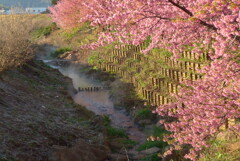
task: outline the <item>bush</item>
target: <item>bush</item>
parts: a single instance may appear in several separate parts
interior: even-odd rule
[[[21,65],[27,61],[33,58],[34,48],[35,48],[34,44],[30,41],[30,35],[29,33],[34,29],[35,25],[32,20],[31,16],[24,15],[26,16],[20,15],[3,15],[1,16],[0,17],[0,25],[1,23],[0,30],[0,71],[1,71],[14,67]]]

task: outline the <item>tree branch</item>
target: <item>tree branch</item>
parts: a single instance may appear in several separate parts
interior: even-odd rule
[[[180,9],[190,16],[193,17],[194,17],[193,13],[186,8],[177,3],[172,0],[168,0],[172,5]],[[215,31],[218,29],[213,25],[209,24],[206,22],[199,19],[196,19],[200,21],[200,25],[201,24]]]

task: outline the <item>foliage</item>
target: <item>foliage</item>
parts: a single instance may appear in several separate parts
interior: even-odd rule
[[[70,29],[72,30],[67,30],[62,33],[63,37],[68,40],[69,40],[75,37],[79,31],[81,29],[79,27],[75,27],[75,28]]]
[[[234,161],[238,160],[240,156],[239,150],[239,144],[240,144],[239,140],[238,140],[232,139],[234,140],[212,140],[211,142],[211,146],[209,149],[205,149],[205,150],[202,156],[199,160],[200,161]],[[234,146],[235,144],[235,148]]]
[[[163,148],[167,146],[168,145],[167,143],[163,141],[163,136],[167,134],[168,134],[170,133],[163,128],[161,127],[154,126],[153,129],[152,133],[148,140],[143,144],[139,146],[138,150],[140,151],[148,149],[154,147]]]
[[[146,51],[146,52],[155,47],[159,47],[167,49],[174,52],[175,56],[178,57],[177,53],[182,50],[184,45],[197,46],[198,42],[206,44],[205,48],[207,51],[212,39],[216,40],[213,44],[214,50],[217,52],[209,51],[212,58],[223,56],[228,44],[235,38],[239,43],[239,32],[236,32],[238,27],[239,19],[237,20],[239,4],[235,1],[228,3],[216,0],[212,1],[182,1],[178,3],[172,0],[158,1],[146,1],[134,0],[122,1],[124,0],[117,1],[97,0],[93,3],[88,3],[89,10],[94,10],[94,12],[89,12],[87,18],[93,25],[112,26],[106,31],[101,34],[97,43],[92,44],[92,47],[94,47],[108,43],[119,41],[123,43],[137,45],[143,42],[147,37],[151,36],[151,43]],[[195,48],[195,52],[201,52],[200,47],[202,50],[205,45],[201,45],[199,48]]]
[[[139,143],[133,140],[127,139],[123,141],[123,144],[127,146],[134,146],[138,144]]]
[[[152,148],[153,147],[164,148],[167,144],[167,143],[160,140],[153,140],[155,141],[150,140],[148,141],[147,141],[143,144],[139,146],[137,150],[140,151]]]
[[[160,137],[158,138],[163,139],[164,135],[169,134],[171,133],[162,127],[156,126],[153,127],[153,132],[152,136],[155,137]]]
[[[59,55],[66,53],[64,52],[72,51],[72,49],[67,47],[63,48],[60,48],[55,51],[51,53],[50,54],[51,57],[55,58],[61,56]]]
[[[240,114],[239,107],[239,73],[239,65],[234,62],[222,59],[223,60],[216,60],[211,63],[211,66],[207,66],[203,71],[205,73],[205,79],[192,82],[186,82],[186,84],[191,87],[181,89],[180,94],[177,96],[178,102],[167,105],[161,107],[156,110],[160,115],[167,116],[177,119],[173,122],[162,121],[165,125],[166,129],[174,133],[167,137],[166,136],[166,141],[172,141],[172,138],[174,138],[173,144],[177,149],[181,149],[181,145],[188,144],[192,145],[193,149],[191,149],[192,156],[188,156],[193,159],[197,156],[197,152],[202,150],[203,147],[208,147],[207,140],[214,136],[218,133],[219,129],[222,125],[227,125],[229,119],[238,118]],[[230,128],[234,130],[238,130],[239,123]],[[223,68],[223,64],[227,64]]]
[[[107,115],[103,115],[102,117],[103,119],[103,123],[105,127],[106,125],[106,127],[111,125],[111,120]]]
[[[107,133],[109,136],[114,137],[122,137],[127,138],[127,135],[125,131],[124,130],[119,128],[115,128],[111,126],[111,121],[110,119],[107,115],[103,115],[102,117],[103,121],[103,125],[106,127]],[[125,142],[126,144],[130,143],[134,143],[132,142],[130,140]]]
[[[60,0],[62,1],[58,1],[58,3],[53,7],[51,7],[49,8],[51,13],[52,13],[51,15],[54,21],[62,27],[68,29],[73,27],[80,26],[82,25],[81,18],[82,18],[90,11],[85,7],[84,3],[87,1],[81,0]],[[86,3],[92,2],[92,0],[91,0]]]
[[[112,127],[110,126],[108,126],[107,129],[107,134],[113,137],[127,137],[127,135],[125,131],[121,129]]]
[[[151,119],[152,117],[152,111],[149,109],[140,109],[142,110],[138,110],[135,117],[141,119]]]
[[[53,30],[54,24],[51,25],[42,27],[41,27],[37,29],[32,33],[33,37],[33,39],[36,39],[41,38],[41,37],[50,35]]]
[[[101,63],[101,60],[99,56],[99,53],[93,53],[88,59],[88,63],[91,64],[95,64],[96,62]]]

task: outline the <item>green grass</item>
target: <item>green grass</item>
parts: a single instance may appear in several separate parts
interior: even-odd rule
[[[64,30],[61,34],[62,37],[67,40],[70,40],[80,35],[82,31],[83,32],[84,32],[90,29],[91,27],[90,23],[89,22],[85,22],[83,25],[79,26],[73,28],[68,30]]]
[[[76,27],[70,30],[65,31],[62,33],[62,37],[67,40],[69,40],[73,38],[79,33],[80,29],[79,27]]]
[[[102,118],[103,125],[106,127],[107,133],[110,137],[118,137],[127,138],[127,134],[126,133],[123,129],[117,128],[115,128],[111,126],[111,122],[110,118],[106,115],[103,115]]]
[[[170,134],[170,132],[166,130],[162,127],[156,126],[153,127],[153,131],[152,135],[155,137],[160,137],[162,139],[164,135],[169,134]]]
[[[173,53],[170,52],[165,49],[153,48],[155,49],[152,49],[153,56],[154,55],[159,55],[163,56],[164,59],[164,56],[170,57],[173,56]]]
[[[155,137],[159,137],[159,140],[152,141],[150,140],[151,141],[146,141],[144,144],[140,145],[138,149],[136,150],[140,151],[148,149],[153,147],[157,147],[161,149],[162,149],[168,145],[166,142],[162,141],[163,140],[163,136],[166,134],[169,134],[169,132],[164,129],[164,128],[156,126],[154,126],[153,129],[152,133],[151,131],[151,136]]]
[[[48,36],[52,33],[53,29],[57,26],[55,24],[51,24],[51,25],[43,27],[41,27],[37,29],[34,31],[33,31],[32,36],[33,40],[34,38],[35,40],[40,38],[44,36]]]
[[[126,139],[128,140],[124,140],[123,143],[124,145],[129,146],[134,146],[138,144],[139,143],[135,141],[130,139]]]
[[[240,144],[239,138],[238,140],[214,140],[210,142],[211,147],[210,148],[206,148],[203,154],[205,155],[198,160],[201,161],[236,161],[240,160],[240,153],[239,148],[237,149],[233,149],[230,145],[234,146],[233,145],[234,143],[237,144],[237,143]]]
[[[149,109],[140,109],[142,110],[138,110],[135,117],[138,119],[151,119],[153,114],[152,115],[152,111]]]
[[[90,56],[89,55],[88,62],[88,63],[92,65],[92,64],[99,63],[97,64],[101,63],[99,61],[100,58],[99,53],[96,52],[94,53]]]
[[[107,133],[109,136],[116,137],[120,137],[127,138],[127,136],[126,132],[122,129],[116,128],[110,126],[108,127],[107,128]]]
[[[102,118],[103,118],[103,122],[104,126],[109,127],[111,125],[111,121],[109,117],[107,115],[103,115]]]
[[[161,149],[167,146],[168,144],[167,143],[160,140],[161,141],[155,140],[157,141],[147,141],[143,144],[139,146],[137,150],[140,151],[141,151],[152,148],[153,147],[157,147]]]
[[[149,36],[147,36],[145,41],[144,42],[146,43],[146,47],[147,47],[151,44],[149,43],[152,43],[151,37]]]
[[[66,48],[60,48],[55,51],[51,53],[50,54],[51,57],[56,58],[60,56],[60,55],[66,53],[64,52],[72,51],[72,48],[64,47]]]

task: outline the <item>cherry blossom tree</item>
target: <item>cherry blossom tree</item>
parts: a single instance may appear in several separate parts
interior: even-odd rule
[[[165,154],[169,154],[174,149],[180,150],[183,145],[191,145],[192,147],[189,154],[185,157],[195,160],[199,153],[204,147],[208,147],[207,141],[211,138],[214,138],[219,131],[219,128],[224,125],[228,125],[228,120],[239,118],[240,114],[240,100],[239,96],[240,90],[240,77],[239,79],[240,71],[239,64],[224,58],[220,60],[214,60],[209,67],[208,65],[201,71],[206,73],[204,79],[193,82],[184,82],[189,87],[181,89],[180,94],[176,96],[178,101],[177,102],[162,106],[156,109],[156,112],[160,115],[165,117],[167,116],[174,119],[176,121],[168,122],[163,120],[161,121],[165,126],[166,129],[173,133],[165,138],[166,141],[173,141],[173,147]],[[238,131],[240,129],[238,124],[227,127],[234,131]]]
[[[176,58],[179,52],[183,50],[185,45],[196,46],[195,51],[199,53],[203,48],[208,46],[201,43],[209,44],[213,39],[214,41],[213,47],[215,51],[209,51],[211,58],[221,57],[225,53],[226,48],[229,47],[229,42],[233,47],[233,43],[237,42],[239,47],[240,35],[239,30],[239,24],[240,20],[239,15],[239,1],[234,1],[226,2],[223,0],[198,0],[194,1],[186,0],[181,0],[177,1],[171,0],[113,0],[95,0],[95,2],[86,5],[90,10],[95,11],[90,14],[88,14],[87,19],[91,21],[93,25],[111,26],[110,30],[104,32],[100,34],[98,42],[90,45],[90,47],[95,47],[110,43],[117,41],[124,43],[137,45],[143,42],[147,36],[151,37],[152,42],[149,46],[146,52],[153,48],[158,47],[165,48],[175,53]],[[199,42],[203,45],[198,46]]]
[[[60,0],[55,3],[57,3],[54,7],[50,7],[49,9],[51,13],[51,17],[53,18],[53,21],[60,25],[63,28],[68,29],[82,25],[82,24],[80,21],[81,18],[86,16],[87,13],[90,13],[90,9],[89,11],[83,4],[84,0]],[[91,0],[88,1],[91,2]]]

